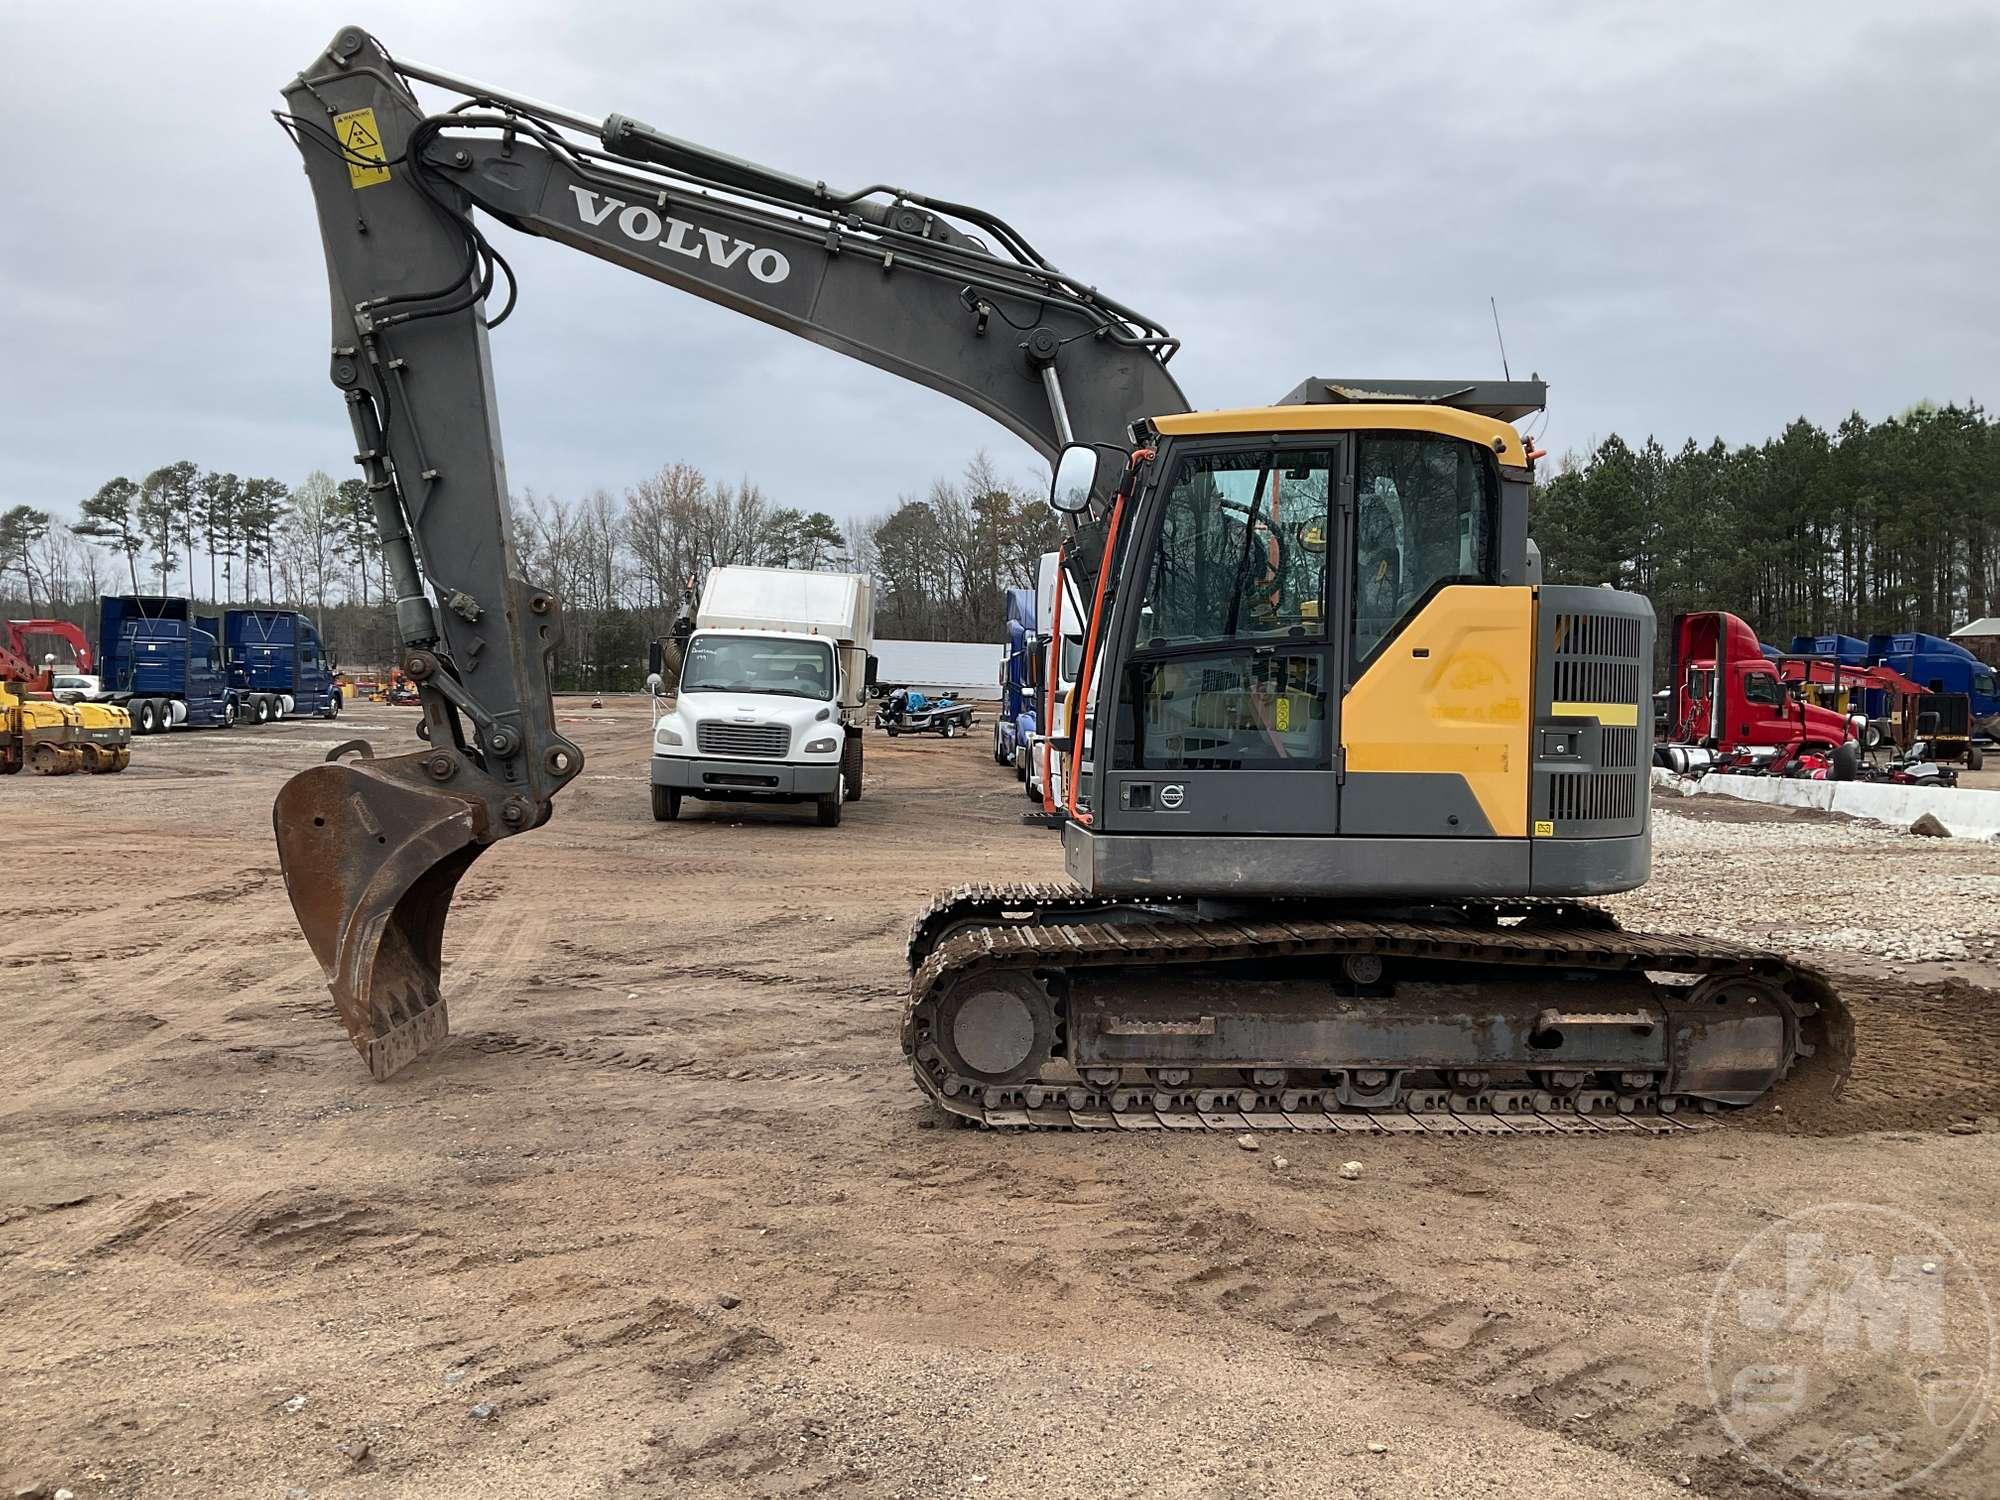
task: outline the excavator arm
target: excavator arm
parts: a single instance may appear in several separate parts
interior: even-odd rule
[[[598,120],[393,57],[366,31],[345,28],[286,90],[281,120],[299,147],[321,227],[332,304],[330,376],[345,400],[394,591],[403,669],[421,691],[423,750],[382,758],[353,741],[284,786],[273,817],[288,892],[354,1044],[379,1079],[434,1048],[448,1030],[441,984],[441,939],[453,887],[484,847],[547,821],[555,794],[581,771],[583,753],[555,729],[549,671],[560,629],[560,601],[524,578],[514,549],[488,338],[514,304],[512,273],[482,227],[489,220],[572,247],[940,391],[984,413],[1051,458],[1069,441],[1123,443],[1134,420],[1188,409],[1166,365],[1176,345],[1161,327],[1057,270],[1003,220],[972,207],[884,187],[839,191],[676,139],[619,114]],[[452,95],[443,109],[425,109],[418,83]]]

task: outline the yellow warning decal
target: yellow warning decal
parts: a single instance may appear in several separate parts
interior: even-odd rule
[[[1533,831],[1534,837],[1553,837],[1555,830],[1553,821],[1547,820],[1538,820],[1534,824]]]
[[[1276,729],[1280,732],[1286,732],[1290,729],[1292,716],[1290,694],[1278,696],[1275,705],[1275,713]]]
[[[335,135],[344,148],[352,187],[358,189],[392,180],[374,110],[370,107],[335,115],[333,123]],[[369,166],[358,158],[384,165]]]

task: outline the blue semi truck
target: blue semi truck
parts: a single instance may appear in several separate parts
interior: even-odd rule
[[[312,620],[296,612],[276,609],[231,608],[223,616],[224,657],[231,688],[237,693],[244,712],[256,721],[296,714],[333,718],[340,713],[343,698],[335,680],[333,661]]]
[[[1005,591],[1005,620],[1002,654],[998,675],[1000,702],[994,729],[994,758],[997,764],[1013,766],[1019,779],[1027,775],[1027,749],[1036,734],[1036,672],[1031,658],[1042,648],[1037,635],[1037,595],[1033,588],[1011,588]]]
[[[337,716],[341,699],[324,646],[310,620],[287,610],[229,609],[218,615],[200,614],[189,599],[167,596],[122,595],[101,597],[98,638],[99,669],[105,700],[127,707],[136,733],[153,734],[177,727],[229,728],[241,721],[264,723],[296,712]]]
[[[1838,633],[1794,637],[1791,646],[1792,654],[1830,660],[1852,667],[1886,666],[1930,693],[1965,698],[1967,707],[1949,711],[1969,720],[1963,732],[2000,740],[2000,690],[1996,689],[1996,670],[1950,639],[1916,632],[1876,633],[1865,639]],[[1867,690],[1859,706],[1872,721],[1893,713],[1894,706],[1885,690]],[[1968,766],[1978,768],[1977,751],[1968,757]]]
[[[1866,647],[1872,659],[1889,666],[1934,693],[1964,694],[1969,698],[1972,722],[1976,725],[2000,715],[2000,690],[1994,669],[1951,640],[1921,633],[1872,634]]]

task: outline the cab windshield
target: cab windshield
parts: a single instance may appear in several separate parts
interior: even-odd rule
[[[765,638],[697,635],[691,644],[680,684],[680,692],[730,692],[768,694],[825,700],[831,697],[832,669],[831,653],[825,641],[792,642]]]

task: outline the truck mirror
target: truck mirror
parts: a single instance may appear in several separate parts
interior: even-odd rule
[[[874,688],[878,683],[879,660],[875,655],[869,654],[866,658],[864,684],[868,688]]]
[[[1042,686],[1043,670],[1043,656],[1046,643],[1039,635],[1029,634],[1024,641],[1024,684],[1030,689],[1038,689]]]
[[[1109,490],[1109,482],[1125,457],[1119,449],[1084,443],[1069,443],[1061,450],[1054,469],[1049,502],[1052,509],[1067,515],[1086,514],[1094,501]]]
[[[648,662],[649,682],[657,679],[663,668],[663,650],[661,642],[656,639],[649,642],[648,651]]]

